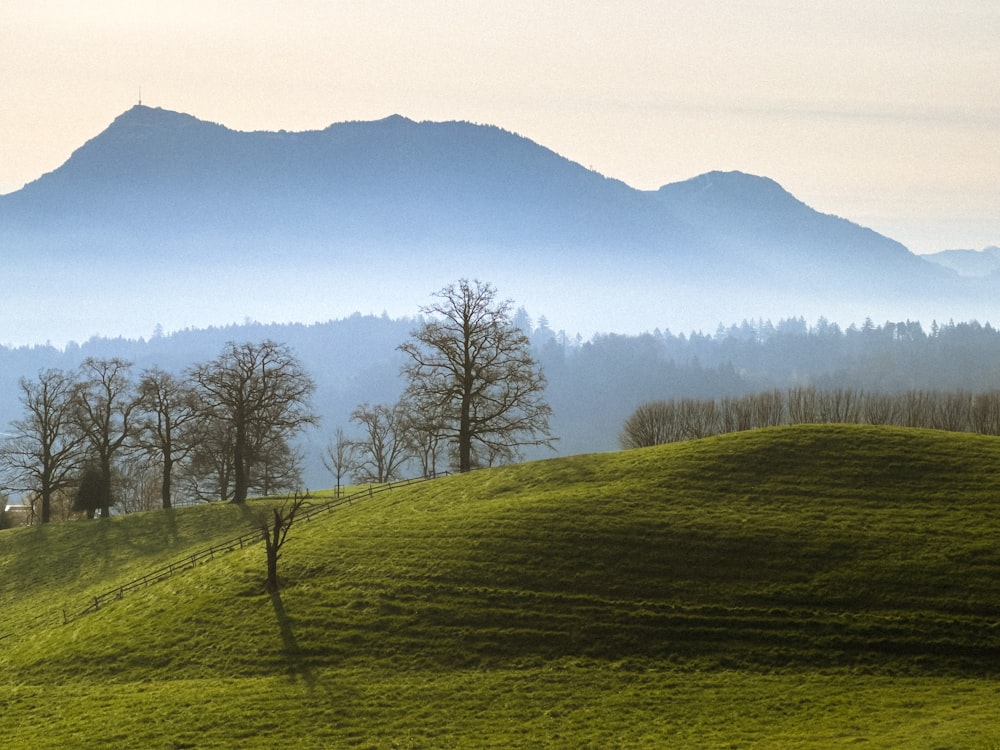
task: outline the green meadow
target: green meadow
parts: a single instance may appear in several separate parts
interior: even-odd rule
[[[252,514],[270,501],[196,507],[0,532],[0,698],[3,745],[10,748],[843,748],[1000,748],[1000,438],[910,429],[825,425],[759,430],[633,451],[553,459],[397,487],[293,525],[279,563],[281,591],[266,593],[263,544],[236,549],[74,618],[95,596],[252,529]]]

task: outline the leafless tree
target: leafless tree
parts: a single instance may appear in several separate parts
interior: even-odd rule
[[[267,436],[258,446],[255,451],[256,458],[251,469],[249,480],[250,488],[264,495],[272,495],[277,493],[294,491],[301,486],[302,476],[302,454],[282,436],[269,432]]]
[[[464,472],[473,468],[473,455],[515,455],[520,447],[528,445],[551,445],[548,422],[552,410],[542,397],[546,381],[531,355],[528,337],[511,322],[511,302],[497,300],[495,288],[489,284],[462,280],[436,293],[437,302],[421,309],[421,314],[432,317],[412,334],[410,340],[398,348],[410,358],[402,370],[408,382],[405,402],[415,407],[414,420],[441,419],[442,436],[454,444],[458,470]]]
[[[381,483],[399,479],[402,467],[410,457],[407,448],[407,438],[405,432],[407,425],[407,417],[400,408],[378,404],[373,406],[366,403],[357,407],[351,415],[351,420],[361,426],[364,432],[363,437],[353,442],[353,452],[354,460],[352,469],[355,480],[360,483]]]
[[[659,400],[645,403],[636,408],[626,421],[619,437],[619,443],[623,449],[646,447],[674,442],[682,439],[675,402]]]
[[[945,393],[936,393],[934,400],[935,406],[932,426],[937,429],[952,431],[966,431],[971,421],[971,411],[973,399],[970,393],[963,391]]]
[[[230,342],[214,361],[193,368],[189,374],[194,382],[203,406],[202,417],[229,425],[233,474],[232,503],[245,503],[256,465],[266,454],[266,447],[277,441],[286,441],[305,426],[315,424],[317,419],[309,404],[316,385],[287,346],[271,341],[256,344],[250,343],[237,344]]]
[[[209,414],[201,414],[194,426],[192,437],[194,448],[187,462],[183,463],[178,479],[184,495],[197,500],[206,501],[232,500],[233,471],[232,428],[230,424]]]
[[[128,443],[134,431],[133,417],[136,407],[135,385],[130,377],[131,363],[118,358],[106,359],[87,358],[81,366],[81,381],[76,390],[74,401],[76,409],[76,425],[86,438],[89,453],[101,473],[106,496],[100,503],[99,509],[105,518],[110,515],[111,496],[113,492],[112,468],[115,457]]]
[[[754,427],[759,428],[777,426],[785,424],[785,403],[783,395],[780,391],[773,390],[752,395],[745,397],[752,405]]]
[[[712,436],[718,433],[720,421],[718,409],[714,400],[683,399],[678,402],[678,418],[680,422],[680,427],[685,439],[695,439]]]
[[[724,432],[734,432],[748,430],[756,426],[753,402],[746,397],[727,397],[720,401],[719,408],[720,429]]]
[[[279,588],[279,580],[277,572],[277,564],[280,557],[280,552],[286,540],[289,531],[294,522],[297,515],[308,500],[308,494],[297,493],[279,507],[270,508],[270,512],[262,512],[257,517],[257,525],[261,532],[265,542],[267,563],[267,573],[264,584],[267,591],[274,592]]]
[[[408,420],[405,431],[408,453],[419,464],[422,477],[435,477],[438,473],[438,462],[445,460],[448,444],[446,437],[446,419],[444,414],[433,410],[428,403],[423,404],[423,410],[418,404],[409,402],[406,398],[411,394],[405,394],[399,406]]]
[[[856,390],[848,388],[836,388],[818,392],[818,397],[820,422],[827,423],[857,423],[860,417],[861,393]]]
[[[1000,391],[991,391],[985,393],[977,394],[974,398],[971,415],[972,429],[979,434],[995,436],[1000,435]]]
[[[346,436],[342,427],[337,427],[333,438],[328,442],[321,457],[324,467],[334,476],[336,484],[336,497],[340,498],[342,481],[353,469],[354,455],[354,444]]]
[[[873,393],[869,392],[864,395],[861,411],[865,422],[872,425],[890,425],[897,424],[899,420],[900,407],[899,398],[893,395],[882,393]]]
[[[136,438],[139,446],[145,454],[156,459],[160,468],[160,499],[163,509],[172,507],[173,481],[173,471],[176,464],[186,458],[194,448],[194,427],[199,414],[197,398],[190,384],[172,374],[153,367],[142,374],[138,388],[138,401],[140,416],[137,427]]]
[[[912,427],[931,427],[935,408],[933,394],[924,390],[909,390],[903,394],[900,404],[900,420],[901,426]]]
[[[39,373],[37,381],[22,378],[19,383],[21,404],[25,415],[11,424],[11,433],[0,445],[0,469],[5,489],[29,494],[31,501],[40,504],[40,521],[47,524],[51,519],[53,501],[75,483],[82,456],[84,436],[76,427],[74,399],[78,383],[73,375],[61,370],[49,369]]]
[[[135,452],[116,462],[115,475],[117,488],[115,511],[125,514],[152,510],[162,505],[162,478],[161,467],[157,465],[151,456],[142,452]]]
[[[805,387],[798,386],[787,389],[786,406],[789,422],[793,424],[801,424],[818,423],[823,420],[819,394],[815,387],[809,386]]]

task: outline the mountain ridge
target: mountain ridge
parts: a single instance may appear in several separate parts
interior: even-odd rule
[[[264,277],[281,278],[275,294],[295,294],[297,278],[368,288],[336,310],[313,291],[309,302],[322,308],[306,318],[306,303],[289,302],[282,310],[305,322],[367,309],[373,297],[409,304],[393,314],[410,314],[434,290],[461,276],[486,278],[534,309],[543,309],[577,330],[647,330],[655,326],[706,327],[747,317],[826,316],[852,322],[866,317],[984,317],[951,306],[956,299],[981,312],[986,293],[872,230],[806,206],[772,179],[738,172],[712,172],[646,192],[586,168],[529,139],[495,126],[458,122],[418,122],[397,114],[375,121],[342,122],[312,132],[238,131],[182,113],[137,104],[76,150],[64,165],[0,199],[0,239],[12,277],[30,284],[42,263],[75,280],[98,272],[138,302],[177,291],[186,308],[219,308],[213,274],[228,292],[257,303],[265,293]],[[156,322],[184,327],[163,299]],[[60,304],[43,288],[39,293],[47,314]],[[73,297],[72,305],[98,307],[91,298]],[[141,277],[155,267],[158,286]],[[267,318],[254,308],[235,313]]]

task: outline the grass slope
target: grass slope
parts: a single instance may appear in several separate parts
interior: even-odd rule
[[[82,609],[89,597],[248,528],[246,511],[226,505],[0,533],[1,634],[0,667],[7,747],[833,747],[861,740],[871,747],[999,747],[1000,575],[1000,440],[978,436],[860,426],[800,426],[742,433],[636,451],[566,458],[486,471],[409,486],[293,527],[279,567],[287,585],[276,595],[263,593],[263,549],[238,550],[63,626],[61,608]]]

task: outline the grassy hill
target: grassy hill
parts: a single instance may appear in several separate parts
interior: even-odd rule
[[[802,426],[750,432],[630,452],[571,457],[479,472],[393,490],[292,527],[278,570],[286,583],[277,595],[263,591],[263,547],[239,549],[64,624],[63,613],[81,610],[96,594],[248,529],[253,507],[214,506],[0,532],[0,682],[6,747],[782,747],[1000,747],[1000,501],[1000,439],[961,434],[853,426]]]

